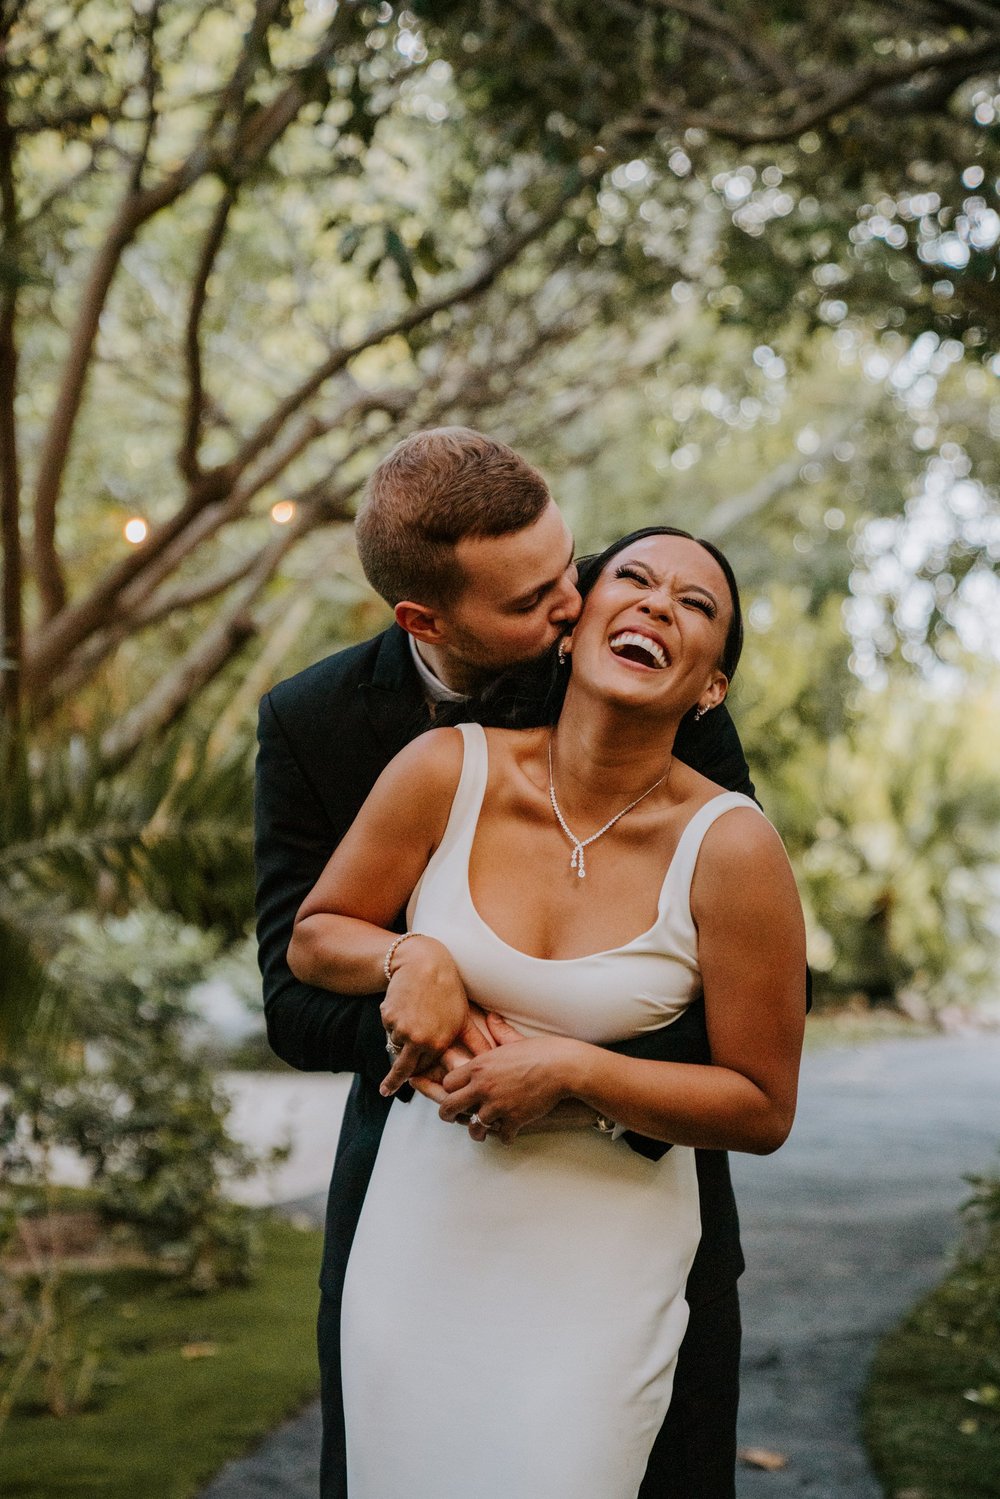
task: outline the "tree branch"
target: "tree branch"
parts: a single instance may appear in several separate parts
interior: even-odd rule
[[[33,704],[36,717],[43,718],[58,705],[74,695],[91,679],[103,662],[127,640],[137,635],[139,631],[161,622],[172,614],[194,607],[219,595],[250,574],[257,562],[257,554],[251,554],[229,569],[181,587],[129,615],[121,615],[106,629],[94,635],[71,658],[65,670],[48,684],[45,700]]]
[[[161,679],[151,693],[102,739],[101,758],[105,770],[117,769],[127,762],[152,735],[162,732],[182,715],[194,695],[203,690],[256,633],[257,627],[251,608],[273,577],[284,555],[308,531],[332,518],[339,496],[304,511],[288,528],[288,534],[278,537],[259,555],[254,570],[227,609],[222,612],[174,668]],[[336,517],[346,519],[346,512]]]
[[[215,109],[210,122],[208,134],[212,136],[228,114],[243,114],[246,93],[253,78],[254,67],[264,55],[264,45],[268,29],[277,20],[286,0],[257,0],[253,21],[246,32],[239,57],[228,82],[219,93]]]
[[[234,148],[219,147],[204,134],[182,165],[157,185],[139,191],[135,169],[82,292],[79,312],[66,359],[64,375],[39,459],[35,506],[35,569],[45,622],[53,622],[66,604],[66,589],[56,545],[56,512],[70,445],[90,369],[99,321],[123,253],[143,225],[179,197],[201,178],[226,167]],[[324,38],[312,56],[273,103],[252,117],[234,146],[243,170],[256,163],[268,152],[302,107],[322,90],[317,78],[331,60],[342,16],[354,21],[348,7],[340,7]]]
[[[49,114],[37,114],[19,117],[13,127],[19,136],[52,132],[61,133],[73,128],[89,125],[96,119],[112,122],[122,119],[122,110],[127,94],[122,92],[113,102],[98,102],[91,104],[81,104]]]
[[[228,186],[223,193],[213,215],[203,242],[192,286],[184,343],[187,378],[187,401],[178,464],[181,473],[190,482],[197,479],[201,472],[198,455],[205,404],[203,386],[200,329],[207,296],[207,284],[225,236],[229,215],[236,198],[236,188]]]
[[[20,713],[23,642],[23,570],[20,525],[20,483],[15,406],[17,386],[18,358],[15,332],[19,286],[13,265],[0,291],[0,537],[3,547],[0,605],[2,612],[2,637],[0,641],[0,713],[15,726]],[[7,73],[0,58],[0,211],[6,254],[15,263],[20,239],[18,208],[14,177],[15,136],[8,119]]]
[[[832,454],[835,447],[845,437],[857,420],[856,412],[850,420],[839,425],[824,440],[816,452],[807,458],[797,455],[774,468],[743,493],[726,499],[717,504],[701,524],[701,529],[709,539],[721,540],[735,528],[763,511],[780,495],[797,482],[804,461],[825,462]]]
[[[203,483],[194,487],[183,505],[170,520],[153,530],[142,547],[132,550],[111,567],[82,601],[65,607],[43,627],[27,647],[25,661],[25,689],[31,697],[43,689],[46,681],[60,668],[68,654],[94,631],[101,628],[113,612],[118,597],[127,584],[148,565],[150,555],[156,557],[181,533],[194,517],[226,491],[218,478],[208,475]]]
[[[135,554],[126,555],[103,583],[99,610],[90,608],[94,595],[74,608],[78,628],[84,629],[76,646],[89,639],[83,647],[52,650],[52,634],[30,653],[30,681],[35,689],[31,712],[42,720],[64,699],[84,685],[114,650],[133,633],[230,587],[253,570],[260,552],[211,581],[195,580],[159,597],[155,589],[180,567],[186,558],[224,527],[245,515],[257,494],[273,482],[308,445],[347,422],[375,411],[389,411],[399,420],[414,399],[415,391],[383,390],[358,392],[352,402],[324,419],[310,418],[295,439],[228,495],[198,510],[184,509],[185,523],[153,560],[147,572],[138,569]],[[299,510],[315,505],[318,497],[330,488],[328,474],[290,498]],[[349,463],[372,440],[365,435],[340,457],[339,466]],[[295,539],[299,533],[295,526],[285,534]]]
[[[513,5],[531,24],[544,26],[550,33],[555,43],[564,53],[572,65],[583,77],[596,75],[604,87],[609,88],[614,86],[614,76],[608,69],[601,67],[593,56],[589,55],[585,47],[571,26],[563,22],[556,7],[547,0],[513,0]]]
[[[229,748],[244,723],[251,721],[258,701],[274,682],[285,658],[301,641],[319,601],[318,595],[306,589],[298,591],[290,606],[285,600],[275,600],[259,615],[258,622],[264,645],[239,683],[213,727],[205,748],[206,759],[210,762]],[[275,627],[270,628],[272,617]]]
[[[156,32],[162,0],[152,0],[141,27],[145,44],[145,54],[142,87],[146,100],[146,116],[141,145],[134,161],[130,178],[130,188],[133,193],[140,190],[143,175],[155,133],[158,117],[155,100],[159,79],[156,57]]]
[[[190,609],[221,594],[249,575],[256,565],[256,555],[252,553],[219,572],[181,585],[150,600],[144,608],[139,608],[129,618],[124,630],[126,636],[160,622],[176,612]]]
[[[242,599],[237,607],[221,614],[181,661],[173,671],[164,676],[151,693],[102,739],[100,750],[102,769],[106,772],[117,770],[127,762],[150,736],[162,732],[179,718],[193,696],[208,684],[255,634],[255,622]]]
[[[604,175],[612,163],[606,155],[599,162],[578,170],[561,190],[552,206],[528,225],[510,236],[501,249],[483,260],[478,269],[450,289],[388,322],[377,325],[352,343],[338,346],[275,409],[246,440],[232,462],[239,471],[277,438],[286,422],[331,378],[366,350],[397,336],[406,335],[427,322],[437,314],[473,300],[489,289],[501,274],[532,243],[542,238],[562,217],[567,203],[577,196],[585,186]]]
[[[296,459],[320,438],[372,412],[387,411],[399,418],[412,400],[412,392],[388,389],[379,391],[359,390],[351,401],[323,418],[315,415],[303,420],[298,431],[290,440],[234,486],[228,495],[221,495],[193,516],[144,571],[136,574],[130,584],[119,593],[114,602],[114,611],[120,617],[131,617],[134,610],[140,610],[154,592],[195,550],[223,528],[246,515],[253,500],[280,477]],[[326,485],[328,476],[318,482]],[[307,492],[311,497],[315,485]]]
[[[892,86],[954,70],[957,83],[985,66],[1000,63],[1000,32],[941,48],[936,54],[877,64],[845,76],[840,74],[817,98],[803,98],[807,90],[785,91],[792,114],[747,120],[735,109],[728,115],[685,109],[662,98],[650,98],[644,111],[622,126],[645,134],[668,123],[673,128],[698,128],[716,137],[745,147],[791,140],[851,108],[890,90]]]
[[[938,19],[947,24],[976,22],[989,26],[996,26],[998,21],[996,7],[988,0],[942,0],[932,0]]]
[[[731,19],[702,0],[657,0],[660,8],[680,15],[702,29],[706,33],[722,39],[727,49],[735,51],[754,65],[752,69],[760,77],[769,77],[780,89],[789,86],[792,75],[780,54],[750,34],[745,26]]]

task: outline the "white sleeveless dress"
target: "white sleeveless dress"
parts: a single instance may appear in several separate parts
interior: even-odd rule
[[[571,1131],[476,1143],[462,1127],[442,1124],[435,1104],[417,1095],[390,1111],[351,1250],[344,1290],[341,1337],[350,1499],[633,1499],[670,1400],[674,1366],[689,1314],[683,1292],[701,1232],[694,1150],[676,1146],[654,1163],[596,1131]],[[472,1000],[507,1017],[526,1034],[556,1033],[604,1044],[672,1023],[700,991],[696,932],[690,911],[690,886],[702,838],[715,819],[733,807],[758,807],[746,796],[724,792],[700,808],[685,828],[664,881],[654,926],[622,947],[579,958],[542,961],[510,947],[487,926],[472,904],[468,862],[487,780],[487,741],[481,726],[462,725],[465,761],[445,834],[410,901],[407,925],[441,940],[453,955]]]

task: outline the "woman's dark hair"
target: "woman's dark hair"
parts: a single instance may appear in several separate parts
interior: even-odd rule
[[[558,662],[558,642],[542,657],[506,670],[475,697],[456,704],[440,705],[435,716],[435,726],[473,720],[489,727],[530,728],[554,723],[560,714],[570,672]],[[610,562],[620,551],[650,536],[670,535],[696,542],[714,558],[724,573],[731,597],[732,616],[718,667],[732,683],[742,651],[744,632],[741,603],[736,579],[728,559],[715,545],[680,528],[656,526],[639,529],[610,544],[603,552],[578,560],[580,595],[585,599]]]

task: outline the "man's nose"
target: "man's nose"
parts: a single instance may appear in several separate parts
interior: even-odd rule
[[[560,623],[574,623],[582,610],[582,600],[576,586],[576,572],[575,567],[565,575],[557,595],[553,602],[553,607],[550,614],[550,621]]]

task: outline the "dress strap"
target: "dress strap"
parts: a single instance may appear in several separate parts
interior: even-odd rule
[[[437,852],[442,856],[461,846],[464,840],[471,847],[484,797],[488,778],[488,747],[484,728],[479,723],[461,723],[457,725],[463,739],[463,758],[461,774],[454,796],[445,833]]]
[[[665,880],[660,904],[661,911],[669,905],[689,912],[691,884],[704,838],[711,826],[728,811],[740,808],[749,808],[764,817],[763,812],[753,799],[739,792],[723,792],[710,799],[695,813],[684,828]]]

